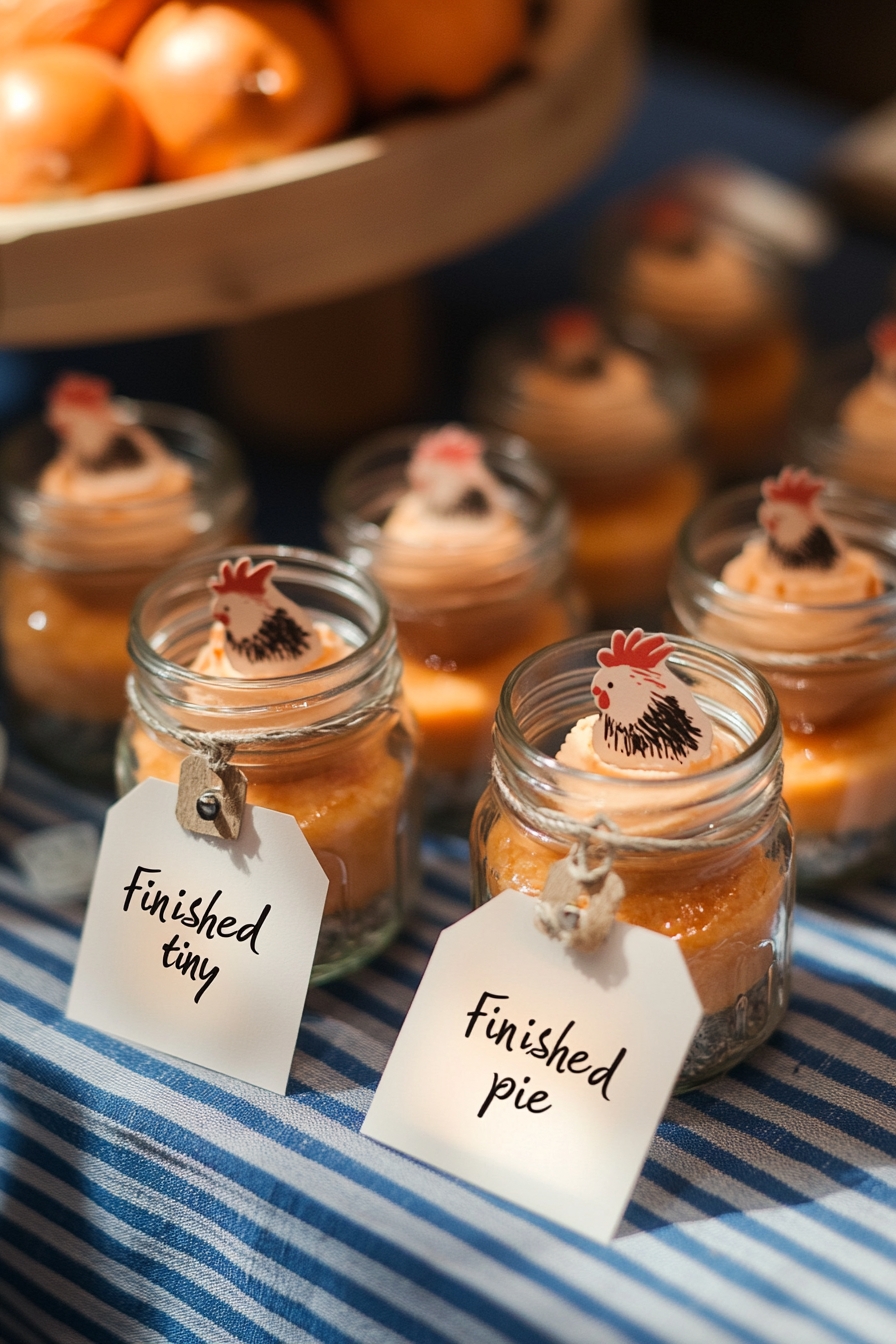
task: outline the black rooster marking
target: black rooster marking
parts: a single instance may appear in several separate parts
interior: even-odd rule
[[[277,608],[272,615],[267,616],[252,636],[236,640],[228,629],[226,635],[227,644],[252,663],[261,663],[275,659],[288,659],[300,657],[311,645],[310,633],[306,631],[282,608]]]
[[[828,531],[820,524],[816,524],[806,535],[796,548],[783,547],[773,538],[769,538],[768,544],[769,550],[783,567],[792,569],[813,568],[824,570],[831,569],[837,561],[839,553]]]
[[[144,456],[137,444],[130,438],[124,435],[116,435],[106,446],[98,457],[90,460],[85,464],[88,470],[100,474],[116,470],[134,468],[143,464]]]
[[[485,517],[491,512],[491,505],[484,491],[477,487],[470,487],[456,501],[446,508],[439,510],[442,516],[449,517],[467,516],[472,517]]]
[[[626,724],[618,722],[605,713],[603,717],[603,738],[614,750],[623,752],[627,757],[640,756],[646,759],[685,761],[689,753],[698,750],[702,734],[673,695],[652,696],[650,707],[634,723]]]

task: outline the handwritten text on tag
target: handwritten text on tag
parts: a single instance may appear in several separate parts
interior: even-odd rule
[[[678,944],[650,931],[618,922],[599,952],[572,954],[535,928],[532,898],[507,891],[442,933],[398,1038],[364,1125],[364,1134],[600,1241],[609,1241],[619,1223],[703,1012]]]
[[[238,841],[201,836],[185,831],[175,818],[176,786],[152,778],[124,797],[108,813],[67,1011],[74,1020],[281,1093],[285,1093],[329,882],[293,817],[265,808],[246,806]]]

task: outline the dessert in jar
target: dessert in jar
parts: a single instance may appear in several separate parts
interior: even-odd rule
[[[395,937],[413,884],[414,839],[408,806],[408,785],[414,762],[413,727],[403,705],[395,630],[384,597],[367,576],[333,557],[282,547],[258,547],[249,553],[193,559],[172,569],[143,592],[133,612],[129,645],[135,668],[129,683],[130,709],[118,743],[117,778],[121,794],[150,776],[177,783],[183,759],[199,747],[223,744],[248,781],[247,802],[293,815],[330,880],[312,979],[317,984],[363,965]]]
[[[681,1073],[679,1088],[690,1087],[734,1065],[770,1034],[781,1017],[787,1001],[793,892],[791,828],[781,797],[781,727],[774,696],[764,679],[732,656],[695,641],[645,635],[636,631],[592,634],[565,641],[530,657],[507,679],[497,714],[492,779],[477,808],[471,836],[474,906],[509,889],[547,898],[551,866],[577,850],[595,875],[608,866],[616,876],[615,917],[678,940],[706,1014]],[[591,894],[585,886],[580,897],[560,912],[561,926],[587,917]],[[543,921],[546,899],[535,909]]]
[[[804,367],[804,344],[791,312],[788,276],[781,258],[754,238],[716,219],[673,189],[647,193],[611,212],[600,231],[596,265],[598,287],[625,330],[628,325],[656,327],[682,344],[695,360],[701,382],[700,428],[702,445],[720,478],[742,478],[780,461],[791,403]]]
[[[127,650],[128,621],[135,598],[148,581],[182,555],[221,546],[244,530],[250,499],[236,448],[216,425],[201,415],[169,406],[113,398],[104,379],[72,374],[62,377],[50,393],[46,417],[11,432],[0,451],[0,515],[5,551],[1,628],[6,677],[18,725],[31,747],[58,770],[100,783],[111,782],[115,737],[125,709],[124,680],[130,665]]]
[[[887,315],[870,329],[867,342],[831,353],[819,361],[804,398],[801,431],[802,456],[817,471],[884,498],[896,500],[896,316]]]
[[[327,537],[336,552],[369,569],[389,598],[397,625],[407,699],[420,727],[420,760],[431,809],[466,810],[466,823],[487,771],[493,718],[503,680],[526,654],[571,633],[575,620],[566,589],[568,516],[553,484],[522,439],[483,437],[455,425],[436,430],[402,429],[373,438],[348,456],[332,477],[326,493]]]
[[[728,492],[702,506],[683,530],[670,590],[674,611],[685,630],[745,658],[768,678],[779,699],[784,730],[784,794],[796,830],[800,881],[815,882],[838,878],[882,860],[891,852],[896,820],[896,509],[834,482],[828,486],[805,470],[784,469],[779,477]]]
[[[473,405],[478,419],[529,440],[565,491],[573,528],[573,572],[588,598],[593,615],[604,621],[659,620],[678,529],[703,495],[703,472],[688,450],[696,390],[688,368],[659,344],[642,348],[611,335],[589,308],[571,306],[496,334],[483,349],[477,366]]]

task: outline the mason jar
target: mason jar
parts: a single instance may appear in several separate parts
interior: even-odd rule
[[[602,814],[621,831],[613,865],[626,889],[617,917],[678,940],[705,1013],[679,1078],[678,1091],[697,1085],[736,1064],[768,1037],[782,1017],[788,999],[793,899],[791,826],[781,795],[781,727],[774,695],[763,678],[732,656],[689,639],[678,639],[666,665],[686,682],[728,747],[726,760],[699,773],[600,775],[560,764],[554,756],[572,726],[595,710],[591,687],[598,650],[610,644],[609,631],[568,640],[530,657],[507,679],[496,718],[492,779],[477,808],[471,834],[474,907],[510,888],[538,897],[551,865],[570,851],[569,823]],[[653,852],[626,851],[625,836],[664,842]]]
[[[812,884],[834,881],[875,868],[891,854],[896,833],[896,508],[837,483],[829,483],[820,500],[833,529],[849,544],[869,552],[881,570],[885,589],[879,596],[850,604],[822,606],[780,601],[730,588],[720,577],[727,562],[740,553],[746,541],[760,535],[756,514],[762,499],[758,484],[731,490],[701,506],[682,530],[670,587],[671,604],[682,629],[744,659],[765,676],[778,696],[783,724],[784,794],[796,828],[799,881]]]
[[[813,366],[798,409],[795,426],[802,458],[821,475],[837,479],[870,494],[896,501],[896,321],[890,316],[870,330],[867,340],[847,345],[820,356]]]
[[[472,407],[475,419],[528,440],[559,482],[571,516],[573,575],[586,594],[593,619],[603,624],[656,626],[660,621],[678,529],[703,495],[705,472],[691,451],[697,391],[690,366],[666,341],[619,334],[585,307],[568,307],[534,317],[494,333],[481,347],[474,370]]]
[[[493,719],[503,681],[514,666],[528,654],[580,628],[582,615],[568,580],[568,515],[555,485],[524,440],[510,436],[485,436],[483,462],[503,487],[519,529],[519,544],[496,554],[472,551],[469,544],[409,544],[384,535],[384,525],[395,503],[408,491],[407,470],[413,450],[428,427],[408,427],[381,434],[357,447],[338,466],[325,490],[326,536],[332,550],[371,573],[386,593],[393,610],[404,667],[404,690],[420,730],[420,762],[429,814],[451,828],[467,831],[471,812],[487,777]]]
[[[701,394],[698,422],[702,446],[718,478],[730,480],[751,476],[778,463],[784,450],[791,406],[805,366],[805,342],[795,316],[794,279],[782,256],[746,230],[719,219],[691,198],[673,176],[619,202],[600,220],[593,246],[591,273],[595,293],[625,329],[658,330],[682,344],[694,360],[699,375]]]
[[[248,778],[247,802],[293,815],[329,878],[329,887],[311,981],[317,984],[348,973],[369,961],[396,936],[415,885],[416,842],[408,792],[415,756],[413,728],[404,706],[394,624],[382,593],[367,576],[342,561],[307,550],[266,546],[192,559],[167,572],[140,594],[131,621],[129,648],[134,667],[129,711],[120,734],[116,769],[119,794],[151,776],[176,783],[187,747],[183,734],[245,735],[230,760]],[[222,560],[234,561],[247,553],[254,564],[275,559],[276,588],[343,639],[351,651],[337,662],[288,676],[253,679],[205,675],[190,668],[207,644],[212,623],[208,584]]]
[[[191,472],[192,489],[166,498],[91,504],[53,498],[39,492],[40,474],[56,455],[60,440],[43,420],[32,420],[10,433],[0,449],[0,531],[4,552],[0,629],[7,684],[15,723],[33,752],[60,772],[94,784],[111,785],[116,734],[125,709],[124,684],[129,667],[127,644],[130,611],[140,590],[179,557],[218,548],[245,531],[251,494],[236,447],[220,427],[200,414],[172,406],[117,398],[113,402],[128,422],[145,427]]]

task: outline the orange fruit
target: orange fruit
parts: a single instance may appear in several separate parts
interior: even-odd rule
[[[5,0],[0,6],[0,51],[7,51],[16,46],[64,42],[75,42],[98,47],[120,56],[135,31],[160,0]]]
[[[75,43],[20,48],[0,58],[0,201],[7,203],[76,196],[135,185],[145,176],[149,152],[149,138],[143,121],[124,84],[120,63],[105,52]]]
[[[352,59],[364,98],[374,110],[387,110],[419,95],[457,101],[485,90],[497,75],[521,57],[527,29],[527,0],[329,0],[337,29]]]
[[[353,102],[352,80],[346,62],[330,29],[306,8],[289,0],[235,0],[210,4],[200,0],[169,0],[141,27],[125,57],[131,87],[155,139],[155,173],[162,181],[190,177],[261,161],[316,145],[335,136],[350,118]]]

